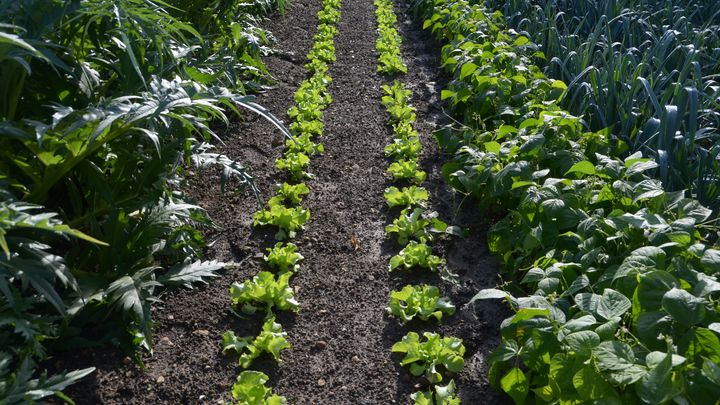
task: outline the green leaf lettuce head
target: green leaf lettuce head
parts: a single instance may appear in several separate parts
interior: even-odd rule
[[[300,266],[299,264],[304,258],[301,254],[296,252],[298,249],[296,245],[292,243],[288,243],[285,245],[281,242],[277,242],[273,248],[268,248],[267,253],[264,257],[268,267],[277,270],[281,273],[290,272],[297,272]]]
[[[432,239],[427,227],[431,224],[429,220],[423,218],[422,214],[423,212],[421,208],[416,208],[411,212],[408,210],[404,210],[398,218],[394,220],[392,224],[386,226],[385,229],[386,233],[397,233],[398,243],[401,245],[407,245],[411,239],[422,242]]]
[[[388,167],[387,172],[393,176],[394,181],[398,181],[405,180],[417,184],[421,183],[427,178],[426,172],[419,169],[418,161],[414,159],[409,160],[404,159],[394,162]]]
[[[398,255],[391,257],[389,267],[389,272],[399,268],[409,269],[415,267],[426,268],[436,272],[439,266],[445,265],[445,260],[432,254],[432,248],[424,242],[409,241],[409,242],[401,251]]]
[[[270,225],[275,226],[279,229],[275,236],[276,240],[282,240],[294,237],[297,231],[303,228],[304,224],[310,219],[310,210],[302,207],[294,207],[290,208],[283,205],[276,200],[269,200],[269,209],[257,212],[253,215],[254,225]]]
[[[397,207],[411,208],[415,206],[423,206],[425,201],[427,201],[429,197],[429,193],[425,188],[416,186],[404,187],[401,189],[394,186],[385,189],[384,196],[387,203],[390,208]]]
[[[278,187],[276,196],[271,198],[268,205],[277,205],[286,202],[293,206],[300,204],[304,196],[308,195],[311,192],[305,183],[300,183],[295,185],[291,185],[287,183],[281,183]]]
[[[299,303],[295,300],[293,291],[288,282],[293,273],[287,272],[276,276],[272,273],[265,271],[261,271],[251,280],[247,280],[242,283],[234,282],[230,288],[231,302],[236,305],[242,305],[242,311],[246,313],[254,313],[260,307],[266,307],[270,312],[274,308],[281,310],[290,310],[297,311],[299,308]]]
[[[423,375],[430,383],[435,384],[443,381],[442,369],[455,373],[461,371],[464,366],[464,358],[465,349],[461,339],[453,337],[442,337],[435,333],[427,332],[423,334],[425,341],[421,343],[419,335],[415,332],[410,332],[399,342],[395,343],[391,349],[393,353],[401,353],[405,355],[400,364],[404,366],[409,366],[410,373],[415,376]]]
[[[232,388],[232,395],[235,400],[237,405],[283,405],[287,403],[284,397],[273,394],[271,389],[265,386],[269,379],[267,375],[258,371],[247,370],[240,373]]]
[[[404,322],[408,322],[417,316],[424,321],[432,317],[439,322],[444,314],[451,315],[455,312],[455,306],[450,302],[448,298],[440,296],[440,292],[437,287],[425,285],[419,286],[408,285],[399,291],[392,291],[390,295],[390,301],[387,309],[390,314],[399,318]]]
[[[282,329],[281,325],[275,321],[275,317],[273,316],[267,319],[263,325],[261,333],[256,337],[251,336],[238,338],[233,331],[228,331],[223,334],[223,352],[233,351],[240,355],[239,360],[240,366],[246,369],[250,367],[253,361],[263,353],[268,353],[278,362],[280,362],[280,352],[291,347],[290,343],[286,339],[287,335]]]
[[[298,153],[290,152],[286,153],[284,158],[277,159],[276,166],[278,170],[285,170],[289,172],[290,176],[293,180],[299,180],[307,175],[303,170],[309,166],[310,160],[308,156],[303,153],[297,152]]]
[[[413,399],[413,405],[461,405],[460,398],[456,396],[456,386],[453,379],[446,386],[435,385],[429,390],[415,393],[411,395],[411,399]]]

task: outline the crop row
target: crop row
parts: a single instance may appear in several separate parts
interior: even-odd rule
[[[200,169],[219,165],[223,185],[228,176],[256,191],[252,179],[241,164],[214,150],[218,135],[211,129],[242,108],[261,113],[282,130],[282,125],[245,93],[267,79],[260,57],[269,35],[257,26],[257,18],[285,5],[284,0],[210,2],[198,10],[198,2],[180,0],[171,2],[86,0],[78,1],[0,1],[0,259],[0,404],[26,403],[56,394],[94,369],[48,375],[35,372],[36,364],[63,350],[73,350],[91,345],[119,344],[140,364],[139,349],[152,350],[152,306],[163,287],[190,287],[218,274],[227,264],[201,260],[205,243],[201,230],[212,223],[206,212],[182,192],[189,178],[208,177]]]
[[[446,43],[442,50],[443,63],[454,76],[442,95],[455,115],[462,118],[465,125],[445,128],[436,133],[437,139],[455,158],[442,168],[450,184],[461,192],[474,196],[485,210],[505,214],[489,231],[489,246],[511,278],[507,291],[492,289],[481,291],[474,299],[504,299],[516,313],[501,324],[502,343],[491,356],[490,383],[509,394],[517,403],[560,403],[656,404],[672,402],[695,404],[715,403],[720,393],[720,318],[718,310],[720,252],[707,244],[718,228],[710,221],[711,211],[682,193],[666,191],[659,180],[649,175],[659,164],[637,153],[621,159],[614,155],[606,132],[587,132],[580,118],[571,115],[557,104],[566,87],[563,82],[546,78],[532,61],[538,50],[526,37],[505,28],[503,16],[466,0],[417,0],[414,7],[425,17],[425,26]]]
[[[298,311],[300,307],[289,284],[292,277],[300,268],[300,262],[304,259],[295,244],[286,241],[295,237],[310,219],[310,210],[301,206],[301,201],[311,191],[302,180],[313,177],[307,170],[311,156],[323,152],[323,145],[314,141],[324,133],[323,112],[333,100],[327,90],[332,78],[328,77],[329,64],[335,61],[334,37],[337,33],[336,25],[340,18],[340,0],[323,0],[323,7],[318,13],[318,26],[313,45],[307,56],[308,63],[304,66],[311,77],[302,82],[294,96],[295,105],[289,109],[291,139],[286,142],[286,148],[282,157],[276,160],[276,167],[285,173],[288,181],[277,186],[277,194],[268,200],[267,208],[255,213],[253,217],[255,226],[268,226],[277,230],[275,237],[278,241],[264,256],[266,270],[261,271],[250,280],[232,283],[230,290],[232,304],[244,314],[251,315],[259,312],[264,314],[262,329],[258,336],[238,337],[233,331],[227,331],[223,336],[223,352],[233,352],[239,355],[239,365],[243,369],[232,389],[232,395],[238,404],[283,404],[287,401],[265,386],[268,378],[263,372],[249,370],[254,360],[265,352],[279,363],[281,351],[291,347],[281,326],[274,315],[275,310]]]
[[[396,80],[390,85],[383,85],[382,102],[389,116],[389,122],[394,132],[394,140],[384,148],[385,156],[393,161],[387,169],[396,185],[386,189],[384,195],[390,209],[399,209],[399,217],[385,228],[386,235],[395,235],[402,250],[390,259],[389,271],[426,269],[435,272],[443,271],[445,260],[432,254],[433,233],[446,231],[447,226],[436,218],[436,214],[425,214],[424,209],[430,193],[420,185],[426,178],[426,173],[419,168],[421,145],[418,134],[413,128],[416,118],[415,109],[409,103],[411,94],[400,81]],[[428,390],[412,394],[413,404],[459,404],[454,380],[447,381],[447,372],[456,373],[463,369],[465,349],[460,338],[443,337],[436,333],[425,332],[422,338],[417,332],[411,331],[392,347],[392,352],[403,354],[401,365],[407,367],[412,375],[424,377],[431,386]],[[455,308],[448,298],[441,296],[439,288],[429,285],[406,285],[400,290],[391,292],[387,312],[404,323],[417,319],[424,321],[434,319],[439,323],[444,315],[453,315]],[[378,52],[378,71],[387,74],[403,73],[407,71],[400,53],[401,38],[395,27],[396,17],[391,0],[375,0],[379,36],[376,48]]]

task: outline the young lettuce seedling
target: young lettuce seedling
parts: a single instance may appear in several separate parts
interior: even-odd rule
[[[273,248],[268,248],[267,250],[268,254],[264,258],[268,266],[273,269],[278,270],[281,274],[287,272],[296,272],[300,269],[299,262],[305,258],[299,253],[297,253],[297,246],[292,243],[288,243],[284,247],[282,242],[277,242]]]
[[[284,158],[277,159],[276,166],[278,170],[285,170],[289,172],[290,176],[293,180],[299,180],[307,176],[304,170],[309,165],[310,161],[309,157],[303,153],[286,152]]]
[[[392,352],[405,354],[400,364],[404,366],[409,366],[410,373],[415,376],[423,375],[432,384],[437,384],[443,380],[440,367],[455,373],[461,371],[464,365],[464,358],[465,348],[462,344],[462,340],[454,337],[442,337],[436,333],[424,332],[425,341],[421,343],[419,335],[415,332],[410,332],[400,341],[393,345]]]
[[[426,173],[418,168],[418,160],[404,160],[404,159],[393,163],[388,167],[387,172],[390,173],[395,181],[406,180],[416,184],[422,183],[426,178]]]
[[[384,195],[387,203],[390,208],[397,207],[411,208],[417,206],[424,206],[424,202],[428,200],[429,194],[425,188],[416,186],[404,187],[401,190],[394,186],[386,189]]]
[[[410,213],[405,209],[398,218],[394,220],[392,224],[386,226],[385,229],[386,233],[396,233],[399,245],[407,245],[410,240],[412,239],[423,242],[432,239],[431,235],[427,229],[430,224],[429,220],[423,218],[422,214],[423,210],[420,208],[416,208]]]
[[[440,292],[437,287],[425,285],[419,286],[407,285],[400,291],[392,291],[390,295],[390,301],[387,309],[390,314],[401,319],[404,323],[410,321],[416,316],[425,321],[433,317],[439,322],[441,321],[443,314],[452,315],[455,311],[455,306],[450,302],[448,298],[440,296]]]
[[[394,140],[392,144],[387,145],[384,149],[385,155],[386,157],[398,160],[417,160],[421,150],[421,145],[419,139],[414,137],[407,138],[399,138]]]
[[[414,400],[413,405],[461,405],[460,398],[456,396],[456,386],[453,379],[446,386],[434,385],[429,391],[418,392],[411,395],[411,399]]]
[[[398,268],[411,269],[409,268],[417,267],[426,268],[432,271],[437,271],[438,267],[442,266],[446,263],[444,259],[432,254],[432,248],[424,242],[409,241],[409,242],[399,254],[390,258],[389,271],[392,271]]]
[[[289,280],[293,273],[287,272],[276,276],[272,273],[265,271],[261,271],[251,280],[247,280],[242,283],[235,282],[231,285],[230,290],[231,300],[234,305],[242,305],[241,310],[245,313],[251,314],[256,312],[259,307],[265,307],[269,313],[275,308],[282,310],[291,310],[295,311],[299,310],[299,304],[295,299],[293,291],[289,284]]]
[[[314,143],[310,134],[302,134],[294,137],[294,141],[288,140],[286,142],[287,149],[288,153],[302,153],[309,156],[317,154],[320,154],[324,152],[324,145],[320,143]]]
[[[310,219],[310,210],[299,206],[291,208],[284,206],[277,201],[271,199],[269,202],[270,205],[268,210],[264,210],[257,212],[253,215],[253,225],[258,226],[272,225],[277,227],[278,231],[275,236],[276,241],[294,237],[297,231],[303,228],[304,224]]]
[[[275,316],[268,318],[263,325],[261,333],[256,337],[251,336],[239,338],[231,331],[226,331],[223,335],[223,352],[233,351],[240,355],[239,360],[239,364],[242,368],[246,369],[251,366],[253,361],[263,353],[268,353],[278,362],[280,362],[280,352],[291,347],[290,343],[286,339],[287,334],[283,332],[282,327],[279,323],[275,322]]]
[[[285,405],[287,402],[285,397],[273,394],[271,389],[265,386],[269,379],[267,375],[258,371],[247,370],[240,373],[232,388],[232,395],[237,405]]]
[[[286,202],[292,205],[296,205],[300,203],[305,195],[307,195],[311,192],[305,183],[301,183],[294,185],[283,183],[277,186],[277,195],[271,198],[268,205],[274,205]]]

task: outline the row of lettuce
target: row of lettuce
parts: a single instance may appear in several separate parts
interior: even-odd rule
[[[397,211],[399,215],[385,229],[387,235],[395,237],[402,250],[390,259],[389,271],[425,271],[440,272],[444,270],[445,260],[433,254],[431,244],[434,233],[446,231],[447,226],[425,210],[429,192],[420,185],[426,178],[426,173],[419,168],[421,145],[419,137],[413,126],[416,119],[415,108],[410,105],[411,92],[397,79],[390,84],[383,85],[382,103],[385,107],[394,133],[394,140],[384,148],[385,156],[392,161],[387,171],[392,177],[395,184],[385,190],[384,196],[390,209]],[[412,330],[391,348],[392,352],[402,354],[401,365],[407,367],[413,376],[424,378],[429,386],[427,390],[414,393],[411,398],[416,405],[438,404],[451,405],[460,403],[453,379],[448,380],[449,374],[457,373],[463,369],[465,348],[460,338],[444,337],[434,332],[426,332],[421,336]],[[420,285],[405,285],[400,291],[391,291],[387,312],[405,324],[415,319],[423,321],[435,320],[439,323],[444,315],[453,315],[455,307],[448,298],[442,296],[438,287],[424,284]],[[395,27],[397,20],[391,0],[375,0],[379,36],[376,43],[376,50],[378,54],[378,72],[388,75],[408,72],[402,59],[400,48],[402,40]]]
[[[189,1],[26,0],[0,2],[0,246],[0,404],[28,403],[56,393],[91,372],[92,368],[66,373],[36,373],[38,363],[61,351],[105,344],[121,345],[139,361],[138,348],[152,349],[152,321],[150,307],[163,287],[190,286],[216,275],[226,264],[201,259],[206,246],[201,230],[213,224],[205,212],[181,191],[189,177],[205,178],[202,168],[219,165],[224,176],[255,189],[252,178],[242,165],[212,149],[219,136],[212,130],[243,108],[261,113],[282,129],[282,125],[246,94],[259,89],[269,76],[259,58],[268,51],[270,34],[258,27],[259,18],[285,6],[284,0],[205,2]]]
[[[718,311],[720,252],[711,245],[717,231],[711,211],[679,191],[666,191],[652,173],[659,164],[637,153],[619,158],[608,131],[586,132],[583,120],[562,109],[557,102],[567,88],[563,82],[547,78],[532,61],[540,54],[528,38],[504,27],[504,16],[469,0],[415,0],[414,8],[442,44],[442,64],[453,76],[442,96],[459,122],[436,132],[437,141],[454,157],[442,167],[448,182],[462,193],[473,196],[489,216],[500,218],[489,232],[488,243],[509,277],[503,289],[481,290],[474,299],[504,299],[515,314],[501,323],[502,344],[490,355],[489,381],[519,403],[557,403],[660,404],[664,403],[713,404],[720,395],[720,318]]]
[[[323,151],[323,145],[314,141],[324,133],[323,112],[333,100],[327,90],[332,78],[328,74],[329,64],[335,61],[334,39],[340,17],[341,0],[323,0],[322,8],[318,13],[318,26],[313,45],[307,56],[308,62],[305,66],[310,77],[302,82],[294,96],[295,105],[287,112],[292,122],[290,128],[293,139],[287,141],[283,156],[275,161],[277,169],[283,172],[288,181],[278,185],[276,195],[270,198],[265,209],[254,214],[254,225],[276,229],[275,239],[279,241],[264,256],[265,268],[250,280],[232,283],[230,290],[232,306],[245,316],[262,315],[262,328],[257,336],[238,337],[233,331],[225,332],[222,339],[223,352],[237,354],[239,366],[243,369],[232,388],[232,396],[238,405],[251,404],[279,405],[287,402],[285,398],[273,393],[271,388],[267,387],[268,376],[260,371],[249,370],[254,360],[265,353],[280,362],[281,351],[291,348],[281,324],[276,321],[275,311],[298,311],[300,306],[289,283],[291,279],[300,269],[300,263],[304,258],[298,251],[298,246],[286,240],[292,239],[310,218],[310,210],[301,206],[302,199],[311,192],[303,180],[313,177],[307,170],[312,156]]]

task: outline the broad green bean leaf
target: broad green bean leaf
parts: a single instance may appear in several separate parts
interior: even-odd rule
[[[580,276],[576,278],[566,290],[562,292],[561,297],[570,296],[582,290],[590,285],[590,280],[585,274],[581,274]]]
[[[512,359],[520,354],[520,348],[516,340],[504,340],[493,352],[489,357],[488,360],[490,363],[506,361]]]
[[[566,175],[573,173],[577,173],[581,175],[593,175],[596,173],[595,166],[591,162],[587,161],[582,161],[574,164],[565,174]]]
[[[662,307],[666,312],[672,316],[675,321],[687,326],[691,326],[700,322],[705,316],[705,309],[704,300],[696,297],[684,290],[678,288],[674,288],[664,294],[662,301]]]
[[[672,323],[672,318],[664,312],[658,311],[653,311],[651,312],[642,312],[638,317],[636,323],[637,336],[644,342],[651,342],[655,341],[660,333],[669,333],[669,329]]]
[[[720,274],[720,250],[712,249],[707,249],[703,254],[702,259],[701,257],[701,262],[705,268],[709,270],[715,274]]]
[[[525,401],[529,392],[529,381],[521,369],[517,367],[513,367],[501,380],[501,388],[511,397],[512,397],[516,404],[524,404]]]
[[[593,353],[596,359],[596,364],[601,371],[607,371],[607,372],[624,370],[635,365],[635,356],[633,350],[628,344],[615,340],[601,342],[598,346],[593,349]]]
[[[648,368],[655,368],[667,357],[667,353],[662,352],[658,351],[654,351],[647,354],[645,361]],[[678,366],[682,364],[686,361],[686,358],[680,355],[672,354],[672,367]]]
[[[602,297],[599,295],[591,293],[580,293],[575,296],[575,301],[580,310],[592,314],[596,314],[597,309],[600,303]]]
[[[639,275],[639,282],[636,292],[637,296],[642,307],[643,311],[655,310],[660,308],[663,296],[670,290],[680,285],[673,275],[663,270],[658,270]]]
[[[633,306],[630,300],[622,294],[612,289],[606,288],[603,292],[603,294],[597,308],[597,314],[607,320],[622,316],[626,312]]]
[[[673,384],[671,380],[672,355],[668,353],[660,363],[659,363],[645,375],[635,387],[637,395],[645,402],[649,404],[659,404],[664,403],[670,399],[673,393]]]
[[[614,390],[611,385],[606,382],[602,375],[598,374],[591,366],[585,366],[574,375],[572,379],[573,385],[582,399],[587,401],[592,400],[597,400],[613,398],[617,398],[617,394]]]
[[[571,332],[576,332],[584,329],[589,328],[597,323],[597,321],[595,317],[591,315],[584,315],[578,318],[569,320],[568,322],[563,325],[563,328]]]
[[[517,312],[512,318],[511,323],[516,323],[531,319],[537,317],[550,317],[550,309],[528,308],[520,308]]]
[[[473,296],[469,303],[472,303],[478,300],[493,299],[502,299],[509,298],[513,301],[515,301],[513,296],[507,292],[497,289],[483,289]]]
[[[607,377],[608,381],[615,385],[628,385],[632,384],[636,382],[648,374],[648,370],[646,367],[639,365],[633,365],[629,367],[621,370],[611,371],[607,372]]]
[[[613,339],[612,338],[616,332],[619,326],[621,319],[620,317],[616,317],[598,326],[595,330],[601,338],[603,340]]]
[[[574,351],[578,354],[584,356],[589,356],[594,348],[598,346],[601,340],[599,335],[593,331],[579,331],[570,334],[565,337],[565,341],[570,347]]]
[[[702,373],[705,377],[716,385],[720,385],[720,365],[719,365],[708,359],[704,359],[702,369]]]

